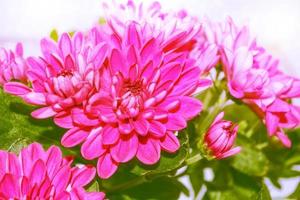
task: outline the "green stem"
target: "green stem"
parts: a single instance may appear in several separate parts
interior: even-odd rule
[[[188,158],[185,162],[186,165],[191,165],[203,159],[202,155],[198,154],[197,154],[192,157]]]
[[[113,188],[105,188],[108,193],[112,193],[122,191],[127,189],[130,188],[134,187],[141,184],[145,182],[147,182],[147,178],[144,176],[140,176],[138,177],[137,177],[127,182],[122,183],[118,185],[114,185]]]

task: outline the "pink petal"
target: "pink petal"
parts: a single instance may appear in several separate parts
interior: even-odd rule
[[[27,103],[35,105],[46,105],[46,99],[44,94],[42,93],[30,92],[23,96],[23,98]]]
[[[160,139],[160,144],[162,149],[170,153],[172,153],[176,152],[179,148],[180,147],[180,143],[178,139],[173,132],[167,131],[165,137]]]
[[[219,159],[223,159],[239,153],[242,149],[241,147],[236,147],[234,148],[233,148],[226,152],[222,154],[217,156],[216,158]]]
[[[105,152],[105,150],[102,145],[102,132],[101,128],[96,128],[98,129],[94,129],[91,131],[89,136],[83,144],[81,148],[81,152],[83,157],[89,160],[91,160],[100,156]]]
[[[71,54],[72,50],[72,45],[70,37],[68,33],[63,33],[59,39],[58,43],[60,50],[61,50],[64,57],[69,56],[67,55]]]
[[[150,126],[149,129],[149,133],[150,131],[152,135],[156,137],[160,137],[159,138],[164,136],[166,132],[166,126],[163,124],[157,121],[154,120],[149,122]]]
[[[107,179],[113,175],[116,171],[118,168],[118,163],[113,160],[112,159],[110,154],[103,154],[98,160],[97,166],[97,170],[99,177],[103,179]]]
[[[269,134],[271,135],[275,134],[276,130],[277,132],[279,120],[277,116],[269,112],[267,112],[266,115],[266,123],[267,129]]]
[[[138,139],[136,135],[137,134],[132,134],[132,136],[128,136],[126,135],[122,137],[121,137],[117,144],[111,147],[110,152],[112,157],[116,162],[123,163],[127,162],[133,158],[136,154],[138,146]]]
[[[179,100],[181,100],[180,109],[178,113],[176,113],[182,116],[187,120],[189,120],[193,118],[194,117],[199,114],[203,107],[201,102],[195,98],[191,97],[184,96]]]
[[[159,141],[154,140],[149,138],[141,138],[140,141],[138,148],[137,154],[136,155],[139,160],[143,163],[147,165],[151,165],[157,163],[160,158],[160,146]]]
[[[118,72],[123,72],[121,73],[125,76],[127,76],[128,72],[126,71],[128,71],[126,65],[123,64],[125,63],[123,58],[121,54],[117,49],[113,49],[111,53],[111,59],[110,57],[111,65],[111,66],[113,70],[115,73]]]
[[[31,116],[38,119],[43,119],[51,117],[57,114],[50,106],[48,107],[44,107],[36,110],[31,113]]]
[[[134,128],[137,133],[143,136],[144,136],[148,133],[149,127],[150,126],[148,121],[142,117],[132,122]]]
[[[66,112],[59,112],[54,118],[54,123],[58,126],[62,128],[69,129],[73,128],[74,127],[72,118],[70,113]]]
[[[99,123],[98,119],[94,118],[88,118],[90,117],[86,114],[85,114],[83,110],[81,109],[74,108],[72,111],[72,116],[73,122],[80,125],[89,126],[95,126],[99,124]]]
[[[89,133],[89,132],[76,127],[76,128],[71,129],[66,132],[63,136],[61,140],[62,145],[66,147],[73,147],[79,144],[84,141],[87,137]]]
[[[169,114],[168,117],[168,121],[166,125],[167,130],[171,130],[175,131],[184,129],[187,126],[186,121],[184,118],[175,114]]]
[[[61,166],[62,158],[62,153],[60,149],[56,146],[51,146],[47,151],[47,157],[45,158],[45,162],[47,169],[47,175],[52,179],[54,175]]]
[[[102,192],[90,192],[86,194],[85,195],[88,200],[104,200],[105,196],[106,195]]]
[[[4,91],[10,94],[15,95],[24,95],[32,91],[31,90],[31,89],[25,85],[21,83],[17,82],[9,82],[4,84]]]
[[[55,176],[52,181],[52,183],[55,188],[55,192],[59,194],[61,192],[65,190],[66,190],[67,184],[68,186],[69,179],[71,175],[71,171],[69,166],[67,165],[63,167],[59,169],[59,170]]]
[[[105,145],[110,145],[115,144],[118,140],[120,136],[120,134],[117,128],[114,128],[110,126],[105,126],[102,131],[102,139],[103,137],[102,143]]]
[[[80,171],[81,172],[75,175],[73,173],[72,182],[72,186],[73,188],[86,186],[86,185],[92,181],[95,176],[96,172],[95,168],[91,166],[86,166],[88,167],[84,167],[84,169],[79,169]]]
[[[40,184],[43,180],[46,174],[46,167],[44,162],[40,159],[38,160],[37,160],[33,166],[30,174],[29,179],[32,185],[36,184]]]
[[[276,137],[280,140],[285,147],[290,148],[292,144],[290,139],[286,136],[282,130],[281,130],[276,133]]]
[[[0,190],[7,199],[13,199],[19,197],[19,193],[18,182],[16,178],[11,174],[5,174],[0,182]]]

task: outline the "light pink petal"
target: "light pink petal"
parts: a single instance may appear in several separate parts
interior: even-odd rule
[[[94,118],[90,118],[87,114],[86,115],[82,109],[78,109],[76,108],[72,110],[72,116],[73,122],[80,125],[89,126],[95,126],[99,124],[99,123],[98,119]]]
[[[4,84],[4,91],[8,93],[14,95],[18,95],[16,96],[21,95],[19,96],[24,95],[28,93],[31,92],[31,89],[25,85],[21,83],[17,82],[9,82]]]
[[[18,158],[15,154],[9,153],[7,159],[8,157],[8,163],[7,161],[8,167],[7,165],[8,171],[8,172],[17,176],[20,176],[21,174],[21,167],[20,162]]]
[[[102,132],[101,128],[96,128],[98,129],[94,129],[91,131],[89,136],[83,144],[81,148],[81,152],[83,157],[89,160],[91,160],[100,156],[104,153],[105,153],[105,150],[102,145]]]
[[[221,154],[216,157],[218,159],[223,159],[239,153],[242,149],[241,147],[237,147],[233,148],[226,152]]]
[[[61,167],[62,157],[62,153],[60,149],[56,146],[51,146],[47,151],[47,156],[45,160],[45,162],[47,169],[47,175],[52,179],[55,174],[60,167]]]
[[[68,33],[63,33],[59,39],[58,43],[60,50],[61,50],[64,57],[69,56],[67,55],[71,54],[72,50],[72,45],[70,37]]]
[[[221,121],[224,116],[224,112],[222,112],[218,114],[215,118],[211,125],[211,126],[220,121],[220,119]]]
[[[118,163],[116,162],[112,159],[110,154],[103,154],[98,160],[97,166],[97,170],[99,177],[103,179],[107,179],[113,175],[116,171],[118,168]]]
[[[23,98],[27,103],[35,105],[46,105],[46,99],[44,94],[42,93],[30,92],[23,96]]]
[[[124,134],[130,134],[133,129],[133,128],[130,123],[123,122],[125,123],[119,123],[119,127],[118,127],[120,132]]]
[[[120,136],[119,130],[116,128],[114,128],[110,126],[105,126],[102,131],[102,143],[105,145],[110,145],[115,144],[118,140]]]
[[[31,115],[33,117],[39,119],[43,119],[47,118],[52,117],[57,114],[51,107],[44,107],[39,109],[38,109],[32,112]]]
[[[269,112],[267,112],[266,115],[266,124],[268,132],[270,135],[274,135],[278,128],[278,126],[279,120],[277,116]]]
[[[138,150],[136,155],[139,160],[143,163],[147,165],[151,165],[157,163],[160,158],[160,146],[159,141],[148,138],[143,138],[139,139],[140,143],[139,142]]]
[[[292,144],[291,140],[287,137],[281,129],[280,132],[279,130],[276,134],[276,137],[281,141],[284,146],[290,148]]]
[[[105,196],[106,195],[102,192],[90,192],[86,194],[85,193],[85,197],[89,200],[104,200]]]
[[[111,147],[110,152],[112,157],[116,162],[123,163],[127,162],[133,158],[136,154],[138,146],[138,139],[136,135],[137,134],[132,134],[132,136],[128,136],[126,135],[120,138],[120,140],[115,145]]]
[[[180,143],[178,139],[173,132],[167,131],[165,137],[160,139],[160,144],[162,149],[170,153],[172,153],[176,152],[179,148],[180,147]]]
[[[89,132],[76,127],[69,130],[64,134],[61,140],[62,145],[66,147],[73,147],[79,144],[84,141],[87,137],[89,133]]]
[[[67,187],[71,173],[70,167],[66,165],[66,166],[63,167],[59,169],[59,170],[56,174],[52,181],[52,183],[55,188],[56,193],[58,193],[58,194],[63,191],[67,189]]]

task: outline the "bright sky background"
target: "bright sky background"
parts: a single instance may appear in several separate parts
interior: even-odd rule
[[[298,39],[300,34],[300,0],[201,0],[160,0],[164,7],[171,10],[185,8],[191,13],[200,17],[205,16],[218,20],[224,20],[226,16],[231,16],[239,24],[248,24],[254,34],[258,36],[258,41],[277,57],[281,59],[281,66],[289,73],[296,74],[300,77],[299,63],[300,53],[300,43]],[[39,42],[40,38],[47,36],[54,26],[60,32],[78,29],[82,30],[86,30],[96,22],[101,14],[101,4],[100,0],[0,0],[0,46],[9,47],[13,47],[16,42],[21,41],[25,47],[25,54],[38,54],[39,50]],[[288,181],[284,181],[284,186],[282,190],[272,189],[272,197],[282,197],[292,192],[300,178],[298,178]]]

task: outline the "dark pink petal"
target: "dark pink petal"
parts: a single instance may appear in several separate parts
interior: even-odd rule
[[[95,128],[97,129],[93,129],[90,133],[89,136],[83,144],[81,148],[81,152],[83,157],[89,160],[91,160],[100,156],[106,151],[103,147],[102,144],[102,132],[101,128]]]
[[[14,175],[10,174],[5,174],[0,182],[0,190],[7,199],[13,199],[19,197],[19,191],[20,193],[18,186],[18,181]]]
[[[133,45],[137,48],[139,49],[141,45],[141,43],[139,33],[137,29],[137,24],[133,23],[130,23],[129,27],[128,25],[127,28],[128,26],[127,35],[127,45]]]
[[[127,73],[128,69],[126,68],[126,64],[124,67],[124,63],[125,63],[123,58],[121,54],[117,49],[113,49],[111,53],[111,57],[110,60],[112,69],[116,72],[120,72],[125,76],[127,76],[128,72]]]
[[[111,147],[110,152],[112,157],[116,162],[123,163],[127,162],[132,159],[135,155],[137,151],[138,145],[138,139],[135,133],[130,136],[128,136],[126,135],[120,138],[120,140],[115,145]]]
[[[170,153],[172,153],[176,152],[179,148],[180,147],[180,143],[178,139],[173,132],[167,131],[165,137],[160,139],[160,144],[162,149]]]
[[[51,117],[52,117],[57,113],[50,107],[44,107],[39,109],[38,109],[34,111],[31,113],[32,117],[39,119],[43,119]]]
[[[25,85],[21,83],[17,82],[9,82],[4,84],[4,91],[10,94],[15,95],[24,95],[32,91],[31,90],[31,89]]]
[[[140,56],[141,54],[142,63],[144,63],[148,60],[149,56],[151,56],[153,53],[154,52],[156,51],[156,40],[153,38],[151,39],[146,43],[141,51]]]
[[[110,154],[106,153],[107,154],[103,154],[98,160],[97,166],[97,170],[99,177],[103,179],[107,179],[113,175],[116,171],[118,168],[118,163],[116,162],[112,159]]]
[[[151,139],[152,138],[143,138],[139,139],[140,143],[139,142],[138,150],[136,155],[139,160],[143,163],[147,165],[151,165],[157,163],[160,158],[160,146],[159,141]]]
[[[7,159],[8,159],[7,166],[8,164],[7,169],[5,169],[6,172],[8,168],[8,172],[14,175],[19,176],[21,175],[21,168],[20,163],[18,158],[15,154],[9,153]]]
[[[79,144],[85,140],[88,136],[89,132],[76,127],[69,130],[64,134],[61,140],[62,145],[66,147],[73,147]]]

